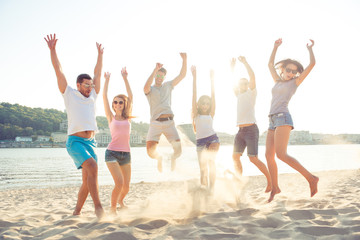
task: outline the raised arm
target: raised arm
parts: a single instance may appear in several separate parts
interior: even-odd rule
[[[46,38],[44,36],[44,38],[47,43],[50,50],[50,52],[52,64],[56,74],[58,86],[59,89],[62,94],[65,92],[67,85],[67,81],[64,74],[62,70],[62,68],[58,59],[56,51],[56,44],[58,39],[56,39],[56,34],[52,35],[53,34],[50,34],[50,38],[48,34]]]
[[[280,37],[279,39],[275,41],[273,50],[270,57],[268,65],[269,69],[273,79],[275,82],[281,79],[277,72],[275,68],[274,62],[276,53],[277,52],[277,48],[282,44],[282,40]]]
[[[297,86],[299,86],[304,80],[313,68],[315,65],[315,59],[314,54],[312,48],[314,45],[314,41],[310,39],[311,43],[310,45],[308,44],[307,43],[307,47],[309,51],[310,58],[310,62],[309,64],[301,74],[297,77],[296,82]]]
[[[244,56],[240,56],[239,55],[238,60],[243,63],[248,73],[250,79],[249,82],[249,88],[252,90],[256,88],[255,74],[254,73],[252,69],[248,63],[245,57]]]
[[[122,68],[121,72],[126,88],[126,89],[128,96],[129,101],[131,104],[133,100],[133,96],[132,91],[130,85],[128,81],[128,74],[125,66],[124,68]]]
[[[101,81],[100,83],[101,77],[102,68],[103,60],[103,53],[104,49],[101,44],[97,43],[96,43],[98,54],[97,62],[94,71],[94,80],[95,90],[97,94],[99,93],[101,86],[100,87]]]
[[[145,84],[144,89],[144,93],[147,94],[150,92],[152,83],[153,83],[155,75],[158,71],[159,70],[162,68],[163,64],[159,63],[156,63],[156,67],[155,68],[149,77]]]
[[[237,83],[236,79],[234,77],[234,73],[236,62],[236,58],[232,58],[230,62],[230,65],[233,77],[234,81],[233,79],[234,85],[233,90],[236,97],[238,95],[240,91],[239,86]]]
[[[185,53],[180,53],[180,55],[183,61],[182,66],[180,73],[172,82],[172,86],[175,87],[181,80],[185,78],[187,70],[187,54]]]
[[[197,108],[197,95],[196,82],[197,78],[196,73],[196,66],[192,66],[191,69],[192,74],[193,78],[193,89],[192,106],[192,118],[194,118],[196,117],[198,113]]]
[[[110,77],[111,74],[109,72],[105,72],[104,75],[105,80],[103,92],[103,102],[104,104],[105,114],[107,118],[109,124],[111,123],[113,116],[112,111],[111,113],[110,105],[108,99],[107,92],[108,94],[108,88]]]
[[[210,114],[213,118],[215,114],[215,107],[216,109],[215,102],[215,95],[214,78],[214,71],[212,68],[210,71],[211,87],[211,105]]]

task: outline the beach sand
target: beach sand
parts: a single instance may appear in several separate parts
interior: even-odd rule
[[[215,193],[212,197],[198,187],[198,179],[181,182],[141,183],[132,184],[126,202],[129,209],[119,210],[117,216],[106,216],[99,221],[95,216],[91,199],[89,195],[80,216],[71,216],[76,202],[78,187],[73,187],[38,189],[6,190],[0,192],[0,239],[120,239],[124,240],[131,239],[360,239],[360,170],[343,170],[314,173],[320,177],[319,192],[311,199],[307,181],[299,174],[279,174],[279,182],[282,192],[276,196],[273,202],[267,204],[268,194],[264,192],[266,181],[264,176],[244,177],[241,181],[235,180],[230,173],[218,177]],[[100,186],[100,195],[105,211],[109,213],[110,198],[112,186]]]

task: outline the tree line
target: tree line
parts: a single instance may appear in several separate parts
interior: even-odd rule
[[[13,104],[2,102],[0,105],[0,140],[8,139],[13,140],[18,136],[50,136],[52,132],[60,132],[60,123],[67,119],[67,113],[54,109],[33,108],[24,106],[17,104]],[[148,128],[148,124],[144,123],[138,123],[132,122],[132,130],[136,130],[138,132],[147,132]],[[99,130],[100,129],[108,128],[107,118],[103,116],[97,116],[96,118]]]

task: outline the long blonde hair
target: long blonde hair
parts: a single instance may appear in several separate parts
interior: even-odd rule
[[[135,118],[131,115],[132,113],[132,102],[130,102],[128,97],[127,96],[123,94],[119,94],[114,97],[113,100],[113,102],[115,98],[121,98],[124,102],[124,106],[121,116],[125,119]],[[112,107],[115,112],[114,103],[112,103]]]

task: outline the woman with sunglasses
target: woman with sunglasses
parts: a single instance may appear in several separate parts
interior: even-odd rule
[[[114,181],[115,185],[111,197],[111,213],[116,214],[116,207],[118,202],[121,208],[125,208],[124,199],[129,190],[131,174],[130,135],[131,126],[130,122],[131,116],[133,95],[127,78],[128,74],[125,67],[121,72],[126,88],[128,96],[121,94],[114,96],[112,103],[112,108],[116,114],[112,113],[107,95],[109,82],[111,73],[107,72],[104,74],[105,80],[103,95],[103,99],[106,117],[107,117],[112,139],[107,148],[105,155],[105,161]]]
[[[302,65],[297,61],[290,59],[286,59],[274,64],[275,57],[278,47],[283,43],[281,38],[275,41],[273,50],[268,64],[270,72],[275,83],[274,87],[272,89],[272,98],[269,119],[270,122],[266,142],[266,157],[272,184],[272,190],[268,202],[271,202],[276,194],[280,193],[281,191],[278,185],[278,178],[277,165],[275,161],[275,154],[281,160],[296,170],[305,177],[308,182],[310,187],[311,197],[317,193],[317,186],[319,179],[302,166],[296,159],[287,154],[287,147],[290,134],[290,131],[294,128],[292,119],[288,109],[288,103],[296,91],[298,86],[302,83],[315,65],[315,58],[312,48],[314,45],[314,41],[310,40],[312,44],[306,44],[310,55],[310,64],[304,69]]]
[[[212,195],[215,183],[216,175],[215,159],[217,151],[218,152],[220,143],[218,138],[213,128],[213,119],[215,112],[215,100],[214,77],[214,73],[211,69],[210,73],[211,83],[211,97],[204,95],[200,97],[197,102],[196,77],[196,67],[192,65],[191,69],[193,78],[193,87],[192,110],[192,115],[194,130],[196,134],[196,141],[197,151],[200,170],[200,179],[201,187],[209,190]]]

